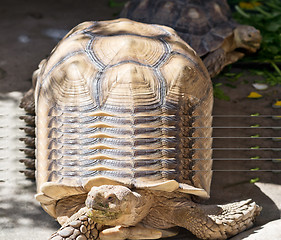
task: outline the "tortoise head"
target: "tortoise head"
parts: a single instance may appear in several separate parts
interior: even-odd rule
[[[138,212],[144,208],[142,207],[148,208],[144,205],[147,205],[146,201],[143,196],[136,192],[131,191],[129,188],[123,186],[117,185],[103,185],[99,187],[92,187],[91,191],[88,194],[86,201],[86,205],[89,209],[89,215],[92,219],[98,223],[105,225],[115,226],[119,225],[124,226],[129,226],[134,225],[140,221],[144,216],[140,216],[143,215]]]
[[[247,51],[251,53],[253,53],[257,51],[257,49],[259,49],[262,38],[260,31],[255,28],[251,26],[245,25],[239,25],[234,31],[234,39],[238,48],[243,48]]]

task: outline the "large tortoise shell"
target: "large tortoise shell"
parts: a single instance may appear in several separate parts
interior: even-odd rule
[[[199,56],[202,56],[217,49],[222,45],[224,40],[232,34],[234,28],[238,25],[231,19],[231,12],[226,0],[148,0],[130,0],[125,6],[120,15],[121,17],[125,17],[137,21],[154,24],[159,24],[166,25],[173,28],[179,35],[185,41],[196,51]]]
[[[100,22],[85,22],[74,28],[55,48],[48,59],[43,61],[36,73],[37,79],[35,94],[36,128],[36,178],[38,190],[37,198],[48,213],[55,217],[55,205],[57,201],[68,196],[87,193],[92,187],[107,184],[120,184],[133,188],[144,188],[163,191],[180,191],[204,197],[209,196],[212,171],[211,148],[212,119],[211,115],[213,102],[211,80],[202,62],[195,52],[168,27],[139,23],[126,19]]]

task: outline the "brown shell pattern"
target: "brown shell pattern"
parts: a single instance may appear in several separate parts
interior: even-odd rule
[[[179,35],[185,41],[196,51],[199,56],[202,56],[219,48],[222,44],[225,38],[231,35],[237,24],[231,19],[231,12],[226,0],[165,0],[131,0],[125,6],[120,15],[121,17],[125,17],[133,20],[153,24],[159,24],[166,25],[173,28]]]
[[[211,115],[213,102],[212,93],[212,85],[207,72],[200,59],[188,45],[178,37],[172,29],[163,26],[143,24],[125,19],[100,22],[86,22],[76,27],[59,43],[50,56],[42,65],[38,77],[35,93],[36,115],[37,182],[39,193],[43,191],[47,197],[59,199],[70,193],[62,190],[66,187],[76,189],[77,194],[88,191],[91,186],[111,183],[140,188],[172,180],[202,189],[209,193],[211,178],[211,125],[212,119]],[[56,194],[41,189],[48,184],[62,187]]]

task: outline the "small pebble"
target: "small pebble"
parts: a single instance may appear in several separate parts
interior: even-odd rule
[[[49,29],[44,29],[43,32],[43,34],[57,41],[58,40],[59,40],[65,36],[67,34],[68,30],[64,29],[59,29],[51,28],[47,28]]]
[[[18,37],[18,41],[22,43],[26,43],[30,42],[30,38],[26,35],[21,35]]]
[[[67,227],[63,229],[58,232],[58,234],[62,237],[67,237],[71,235],[73,233],[74,229],[75,228],[69,227]]]
[[[91,232],[88,232],[84,235],[86,235],[87,239],[89,239],[90,233]]]
[[[69,225],[75,228],[79,228],[81,225],[81,221],[76,221],[78,220],[74,221],[73,220],[70,224],[69,222]]]
[[[87,231],[87,229],[85,225],[83,225],[80,227],[80,231],[83,233],[86,233]]]
[[[255,83],[251,85],[253,86],[253,87],[258,90],[264,90],[268,89],[268,85],[267,84],[259,83]]]
[[[87,240],[86,236],[84,235],[80,235],[75,239],[78,240]]]
[[[88,218],[88,222],[89,224],[93,224],[95,222],[90,218]]]

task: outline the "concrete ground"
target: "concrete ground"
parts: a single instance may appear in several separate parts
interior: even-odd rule
[[[46,239],[60,226],[42,210],[34,198],[35,190],[35,183],[28,180],[19,172],[25,168],[18,160],[24,157],[23,153],[18,150],[24,146],[18,139],[25,135],[19,129],[24,123],[17,118],[24,113],[18,107],[19,101],[23,93],[31,87],[31,76],[41,59],[45,58],[58,41],[66,32],[79,23],[88,20],[94,20],[113,19],[120,8],[109,8],[107,0],[85,0],[81,1],[59,0],[40,1],[32,0],[2,0],[0,11],[0,132],[0,239],[12,239],[31,240]],[[264,208],[255,225],[261,226],[274,220],[280,219],[281,203],[281,163],[272,162],[271,159],[281,159],[280,142],[274,142],[270,139],[222,139],[216,138],[214,142],[214,148],[247,148],[248,150],[214,150],[214,158],[249,158],[257,156],[269,159],[264,161],[258,160],[220,161],[215,159],[211,194],[211,198],[207,203],[222,203],[251,198]],[[271,106],[273,102],[281,98],[280,86],[271,87],[261,93],[264,97],[258,100],[246,99],[247,95],[254,90],[251,84],[256,80],[256,76],[252,76],[247,72],[237,81],[232,83],[236,88],[224,86],[222,88],[231,100],[227,101],[216,99],[214,106],[214,115],[247,115],[258,112],[267,115],[281,115],[281,109],[273,109]],[[214,126],[246,126],[255,125],[280,127],[280,120],[273,120],[269,118],[214,118]],[[265,129],[221,129],[215,128],[214,137],[225,136],[250,136],[258,134],[265,137],[281,137],[281,130]],[[197,239],[186,231],[182,231],[179,236],[173,239]],[[258,146],[265,148],[275,148],[275,150],[249,150],[250,146]],[[227,83],[228,79],[216,79],[213,81]],[[246,171],[257,167],[264,171]],[[238,68],[231,71],[240,72],[244,69]],[[276,240],[266,235],[263,239]],[[251,183],[254,179],[259,180],[255,183]]]

